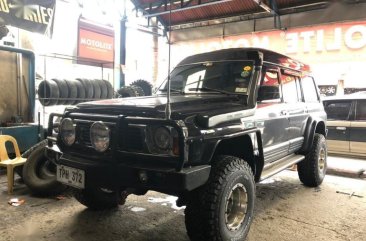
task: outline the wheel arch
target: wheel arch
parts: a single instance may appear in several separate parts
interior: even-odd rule
[[[300,153],[305,154],[309,151],[313,142],[315,133],[321,134],[325,136],[326,138],[326,125],[324,120],[318,119],[311,117],[309,117],[307,121],[306,127],[304,135],[304,142],[302,148],[301,147]]]
[[[242,135],[229,138],[222,139],[217,142],[211,159],[211,163],[213,161],[215,156],[220,155],[226,155],[235,156],[241,158],[247,162],[251,168],[254,175],[256,181],[259,180],[263,167],[264,163],[261,138],[259,130],[258,132],[246,133]]]

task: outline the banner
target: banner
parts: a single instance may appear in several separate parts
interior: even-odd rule
[[[79,19],[78,40],[78,53],[79,63],[81,63],[106,67],[113,67],[114,57],[114,32],[112,27],[93,23],[85,19]]]
[[[55,0],[0,0],[0,25],[9,25],[30,31],[44,34],[49,28],[49,34],[52,35],[53,20],[55,5]]]
[[[181,59],[186,56],[199,53],[228,48],[249,47],[258,47],[273,50],[310,64],[321,63],[356,62],[364,62],[366,58],[366,21],[356,21],[354,22],[334,23],[332,24],[295,28],[284,31],[279,30],[264,32],[258,32],[234,36],[228,36],[221,38],[212,38],[201,40],[182,42],[178,42],[173,45],[173,54]]]

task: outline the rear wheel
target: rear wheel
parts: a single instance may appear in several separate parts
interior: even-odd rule
[[[302,162],[298,163],[298,174],[301,182],[305,185],[311,187],[316,187],[320,185],[323,181],[326,174],[327,164],[327,149],[325,137],[323,135],[316,133],[313,141],[311,149]]]
[[[189,198],[185,212],[185,220],[188,235],[192,241],[209,241],[214,240],[221,241],[244,240],[249,231],[252,220],[255,200],[255,184],[253,174],[249,165],[243,160],[239,158],[230,156],[218,156],[214,165],[213,165],[208,183],[204,186],[192,192]]]
[[[101,188],[89,188],[84,190],[74,189],[74,197],[82,204],[92,210],[103,210],[115,208],[119,205],[123,205],[128,195],[124,195],[124,192],[120,190],[112,190]]]

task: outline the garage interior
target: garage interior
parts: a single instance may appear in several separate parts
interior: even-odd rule
[[[21,22],[7,22],[7,3],[16,1],[0,1],[0,83],[6,91],[0,91],[0,135],[14,136],[24,157],[28,158],[27,150],[38,143],[47,144],[45,133],[52,113],[63,113],[66,108],[91,100],[137,97],[152,95],[173,68],[185,57],[214,50],[241,47],[257,47],[273,50],[310,64],[322,98],[343,98],[366,89],[363,70],[366,59],[366,1],[356,0],[303,1],[295,0],[142,0],[98,1],[50,0],[45,9],[51,9],[40,30]],[[124,204],[113,210],[91,211],[75,200],[71,189],[63,189],[56,185],[52,186],[54,193],[40,194],[31,189],[20,176],[25,171],[16,167],[13,193],[9,193],[6,168],[0,168],[0,206],[1,210],[0,240],[140,240],[188,240],[184,220],[184,207],[176,206],[177,197],[152,191],[142,196],[130,195]],[[254,219],[246,240],[339,240],[362,241],[366,239],[366,148],[353,154],[349,142],[347,151],[335,153],[329,151],[327,176],[320,187],[312,188],[305,187],[298,179],[295,166],[257,184]],[[77,85],[86,86],[99,91],[93,95],[66,92],[66,88],[71,85],[77,90]],[[103,36],[104,46],[87,39],[99,34]],[[96,54],[89,50],[91,45],[95,48],[103,48],[103,54]],[[7,150],[13,158],[16,154],[11,148]],[[40,25],[42,17],[35,21]],[[339,128],[330,123],[329,127]]]

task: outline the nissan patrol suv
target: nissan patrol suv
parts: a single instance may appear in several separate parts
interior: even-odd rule
[[[74,188],[75,198],[90,209],[107,209],[123,204],[128,194],[143,195],[150,190],[178,196],[177,205],[186,205],[185,220],[188,235],[191,240],[203,241],[220,240],[245,240],[252,222],[255,199],[256,183],[296,164],[300,180],[305,186],[314,187],[320,185],[324,178],[327,166],[326,127],[326,115],[316,86],[307,65],[275,52],[254,48],[235,48],[200,54],[185,58],[171,73],[167,80],[162,83],[153,96],[105,100],[83,103],[66,110],[62,116],[57,137],[53,132],[53,114],[50,119],[47,155],[57,164],[57,180]]]

